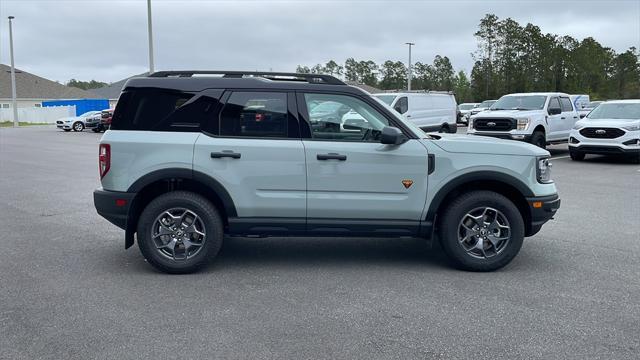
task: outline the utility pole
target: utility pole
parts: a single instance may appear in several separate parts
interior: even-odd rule
[[[411,91],[412,70],[411,50],[412,46],[416,44],[414,43],[408,42],[404,44],[406,44],[409,46],[409,50],[408,67],[408,85],[407,87],[408,91]]]
[[[13,126],[18,128],[19,124],[17,105],[17,95],[16,86],[15,69],[14,56],[13,43],[12,24],[12,20],[16,17],[12,16],[9,16],[9,31],[10,51],[11,73],[12,97],[13,121]]]
[[[151,0],[147,0],[148,30],[148,37],[149,45],[148,43],[149,57],[149,72],[152,73],[154,72],[154,57],[153,44],[152,25],[151,4]]]

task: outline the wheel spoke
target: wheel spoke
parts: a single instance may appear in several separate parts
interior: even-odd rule
[[[486,206],[473,209],[463,216],[459,224],[458,233],[458,239],[459,243],[468,254],[473,257],[486,259],[497,255],[503,251],[506,247],[511,235],[509,223],[505,215],[495,208]]]
[[[194,211],[184,208],[171,208],[159,214],[152,227],[151,235],[158,251],[164,256],[170,258],[175,261],[182,261],[190,258],[200,251],[204,245],[206,229],[202,220]]]
[[[165,225],[160,221],[159,224],[160,225],[158,231],[159,229],[158,233],[153,235],[153,238],[156,238],[165,235],[170,235],[172,234],[172,230]]]

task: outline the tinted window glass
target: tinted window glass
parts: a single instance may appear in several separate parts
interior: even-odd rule
[[[204,96],[188,101],[193,98],[195,94],[152,89],[141,89],[124,92],[121,96],[113,116],[111,128],[115,130],[140,130],[163,131],[199,131],[202,123],[206,121],[218,100]],[[103,117],[109,117],[109,112],[103,112]]]
[[[570,99],[565,97],[562,97],[561,99],[560,97],[562,110],[564,112],[573,111],[573,107]]]
[[[263,92],[235,92],[230,95],[220,115],[220,136],[255,137],[288,137],[288,130],[287,93]],[[315,104],[316,108],[322,104]]]
[[[554,98],[556,97],[552,98],[551,98],[549,102],[548,109],[555,108],[561,108],[560,102],[559,102],[558,98]]]
[[[382,114],[366,103],[361,100],[351,96],[342,95],[314,94],[305,94],[304,97],[308,108],[310,103],[321,102],[313,110],[309,112],[309,118],[311,129],[311,137],[314,139],[331,140],[352,141],[379,141],[380,132],[382,128],[388,125],[388,121]],[[316,111],[321,107],[328,111]]]
[[[408,111],[408,101],[407,97],[401,97],[396,103],[394,107],[395,110],[402,114],[403,114]]]

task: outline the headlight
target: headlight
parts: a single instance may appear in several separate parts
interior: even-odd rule
[[[471,117],[468,120],[468,129],[473,129],[473,125],[474,119],[475,118]]]
[[[526,130],[530,122],[528,118],[518,118],[517,121],[517,130]]]
[[[539,183],[549,183],[553,182],[551,179],[551,172],[552,164],[548,158],[537,158],[537,179]]]
[[[65,120],[64,122],[66,123],[70,123],[72,121],[70,120]]]
[[[639,131],[640,129],[640,124],[634,124],[636,125],[631,125],[622,127],[622,129],[624,129],[628,131]]]
[[[576,122],[573,127],[574,130],[578,130],[582,129],[585,125],[578,122]]]

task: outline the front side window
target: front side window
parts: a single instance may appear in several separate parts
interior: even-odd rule
[[[396,103],[394,107],[395,110],[402,114],[406,113],[408,110],[408,101],[407,97],[401,97]]]
[[[370,105],[359,99],[351,96],[330,94],[305,94],[304,97],[308,109],[310,103],[321,103],[309,112],[309,119],[311,130],[312,139],[345,141],[379,141],[380,133],[383,128],[389,125],[388,120],[379,112]],[[327,111],[316,111],[320,108]]]
[[[551,98],[549,102],[548,109],[552,109],[554,108],[561,109],[561,106],[559,101],[557,97],[553,97],[555,98]]]
[[[573,111],[573,107],[570,99],[565,97],[560,97],[562,110],[564,112],[568,112]]]
[[[230,96],[220,114],[220,136],[271,138],[286,138],[288,135],[288,122],[287,97],[287,93],[265,92],[233,92]],[[314,105],[314,109],[322,105],[318,103]]]

